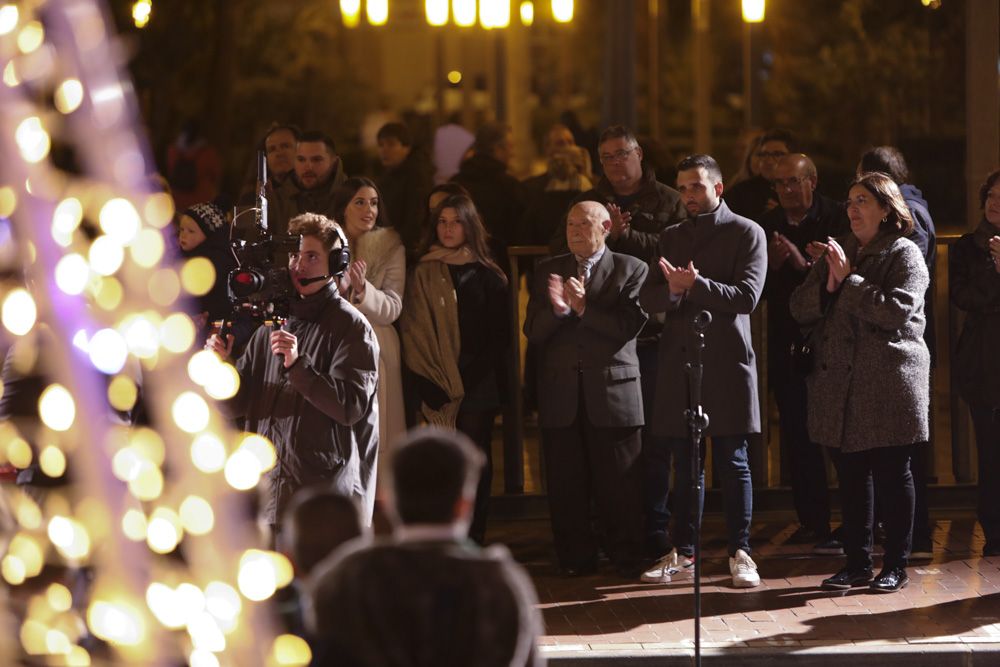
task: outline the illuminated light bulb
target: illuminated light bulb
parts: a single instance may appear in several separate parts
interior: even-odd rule
[[[70,234],[78,228],[83,218],[83,210],[81,202],[76,197],[70,197],[63,200],[57,205],[53,214],[52,230],[57,230],[65,234]]]
[[[17,533],[8,546],[8,554],[16,557],[23,564],[26,577],[32,577],[36,576],[41,572],[44,565],[44,554],[42,546],[35,537],[24,533]]]
[[[529,27],[533,25],[534,17],[534,3],[530,0],[526,0],[521,3],[519,8],[522,25]]]
[[[90,538],[86,531],[77,521],[60,516],[55,516],[50,520],[47,532],[50,540],[64,557],[71,559],[79,559],[85,557],[90,552]]]
[[[44,654],[46,649],[45,642],[45,636],[48,629],[44,624],[32,618],[28,618],[21,627],[19,637],[22,645],[26,653],[30,655],[39,655]]]
[[[42,449],[39,455],[39,463],[42,471],[50,477],[55,478],[62,477],[66,470],[67,464],[66,458],[63,452],[57,447],[50,445]]]
[[[144,268],[151,268],[157,264],[162,258],[165,250],[165,246],[162,233],[157,230],[148,228],[140,230],[134,242],[130,247],[130,251],[134,262],[138,265]]]
[[[88,608],[86,616],[87,624],[96,636],[113,644],[132,646],[140,644],[145,638],[145,628],[140,615],[136,610],[121,602],[110,602],[102,600],[95,600]]]
[[[211,375],[204,388],[207,394],[213,398],[219,400],[224,400],[232,398],[237,394],[240,384],[240,378],[238,373],[232,365],[227,363],[219,363]]]
[[[72,645],[68,637],[61,631],[53,629],[49,629],[46,634],[46,645],[47,653],[51,655],[67,655],[70,651]]]
[[[27,496],[22,494],[19,499],[15,511],[15,516],[19,525],[28,530],[36,530],[40,528],[42,524],[42,515],[41,510],[35,502]]]
[[[221,667],[217,657],[210,651],[203,649],[194,649],[189,656],[189,663],[190,667]]]
[[[253,454],[245,450],[238,450],[231,455],[225,464],[224,475],[227,482],[234,488],[238,490],[247,490],[252,488],[259,482],[262,472],[260,462]]]
[[[204,535],[210,533],[214,526],[214,513],[210,504],[203,498],[196,496],[189,496],[180,504],[179,511],[180,521],[185,531],[194,535]]]
[[[136,0],[133,5],[132,10],[132,16],[135,27],[140,29],[145,27],[148,23],[150,19],[152,11],[152,5],[151,0]]]
[[[39,162],[47,156],[51,146],[51,141],[49,136],[42,125],[40,118],[33,116],[22,121],[15,130],[15,138],[22,157],[25,161],[33,164]]]
[[[173,199],[169,194],[162,192],[151,194],[147,199],[143,209],[145,218],[152,226],[162,229],[172,222],[175,211],[175,207]]]
[[[195,296],[201,296],[206,294],[212,289],[216,278],[214,266],[207,257],[193,257],[185,262],[181,269],[181,283],[185,291]]]
[[[80,646],[72,646],[69,653],[65,657],[65,661],[66,667],[90,667],[91,663],[91,659],[87,650]]]
[[[188,374],[192,381],[201,386],[207,385],[216,369],[223,364],[219,357],[216,353],[206,350],[201,350],[192,355],[188,362],[187,367]]]
[[[358,26],[360,22],[360,10],[361,0],[339,0],[342,19],[344,26],[348,28],[354,28]]]
[[[145,501],[155,500],[162,494],[164,482],[162,473],[158,467],[147,461],[142,461],[139,466],[139,470],[135,478],[128,481],[128,487],[133,496],[140,500]]]
[[[175,271],[168,269],[160,269],[155,271],[148,284],[148,292],[153,302],[158,305],[163,306],[170,306],[176,301],[180,293],[180,281]]]
[[[308,665],[312,660],[311,650],[307,642],[300,637],[290,634],[284,634],[275,638],[272,648],[271,656],[274,663],[283,667],[302,666]]]
[[[263,472],[271,470],[276,464],[277,459],[275,449],[271,441],[265,437],[254,433],[248,433],[242,440],[236,449],[250,452],[259,462]]]
[[[60,113],[67,114],[71,113],[77,109],[81,104],[83,100],[83,87],[80,81],[76,79],[71,78],[63,81],[56,90],[54,97],[54,103],[56,108]]]
[[[554,20],[558,23],[568,23],[572,21],[574,13],[574,4],[573,0],[552,0],[551,5],[551,9]]]
[[[0,9],[0,35],[6,35],[13,31],[16,27],[19,20],[19,13],[17,5],[9,4],[5,4]]]
[[[273,562],[265,552],[251,548],[241,557],[237,581],[239,589],[243,596],[252,601],[260,601],[270,598],[277,589],[276,573]]]
[[[156,355],[159,345],[159,332],[157,327],[145,317],[137,317],[132,319],[124,329],[124,336],[128,350],[140,358],[151,358]]]
[[[20,51],[25,54],[31,53],[38,49],[44,41],[45,35],[42,23],[36,20],[33,20],[26,24],[19,33],[17,39],[17,45]]]
[[[122,481],[129,482],[134,480],[138,477],[144,462],[140,456],[130,447],[126,447],[116,452],[112,459],[112,471],[115,476]]]
[[[165,444],[161,436],[153,429],[146,427],[139,427],[133,431],[129,439],[130,447],[142,457],[152,462],[157,465],[162,465],[165,459]]]
[[[455,24],[461,27],[470,27],[474,25],[476,20],[476,0],[452,0],[452,13]]]
[[[109,402],[114,409],[123,412],[127,412],[133,408],[138,397],[138,389],[134,381],[129,377],[122,375],[117,375],[111,381],[108,386],[108,396]]]
[[[139,215],[132,203],[125,198],[114,198],[105,203],[99,214],[100,228],[110,237],[123,246],[129,245],[133,241],[141,226]]]
[[[147,587],[145,598],[148,607],[155,617],[161,624],[170,629],[179,629],[184,627],[186,623],[184,612],[180,605],[176,591],[164,584],[157,582],[153,582]]]
[[[90,268],[86,260],[80,254],[72,253],[62,257],[55,266],[54,276],[57,287],[66,294],[73,296],[81,294],[85,289],[90,278]]]
[[[125,339],[114,329],[106,328],[98,331],[91,337],[89,345],[89,357],[94,367],[106,374],[115,374],[122,370],[127,359],[128,349]]]
[[[118,307],[123,299],[124,293],[123,287],[119,281],[112,277],[105,277],[99,280],[98,287],[95,297],[95,300],[98,306],[107,311],[112,311]]]
[[[17,199],[15,191],[10,186],[0,187],[0,217],[10,217],[16,209]]]
[[[7,460],[15,467],[22,469],[27,468],[31,465],[33,458],[33,454],[30,446],[26,441],[19,437],[15,437],[8,442],[6,449]]]
[[[57,612],[64,612],[69,610],[72,605],[72,596],[71,592],[65,585],[58,583],[52,583],[47,588],[45,592],[46,599],[50,607]]]
[[[16,586],[22,584],[26,579],[25,565],[19,558],[8,553],[0,562],[0,575],[10,584]]]
[[[71,427],[75,419],[75,402],[67,389],[59,384],[51,384],[43,391],[39,399],[39,414],[45,425],[55,431],[66,431]]]
[[[10,88],[14,88],[20,84],[20,80],[17,74],[14,61],[12,60],[4,67],[2,79],[5,85]]]
[[[179,395],[172,405],[172,416],[178,427],[188,433],[194,434],[204,430],[209,425],[210,414],[208,406],[202,397],[192,392],[188,391]]]
[[[388,0],[367,0],[366,5],[366,15],[368,23],[373,26],[382,26],[387,23],[389,10]]]
[[[448,20],[449,10],[449,0],[425,0],[425,16],[428,24],[432,26],[439,27],[446,25]]]
[[[149,521],[147,532],[147,543],[150,549],[156,553],[165,554],[174,550],[182,538],[179,520],[174,512],[166,508],[157,508],[153,513]]]
[[[765,0],[742,0],[742,13],[743,21],[749,23],[759,23],[763,21],[765,16]]]
[[[31,330],[35,323],[37,315],[37,308],[31,295],[25,290],[17,287],[9,292],[3,302],[0,312],[0,319],[5,327],[13,334],[17,336],[23,336]]]
[[[173,353],[178,354],[187,351],[194,342],[196,332],[194,324],[190,317],[182,313],[174,313],[167,317],[160,327],[160,340],[164,348]]]
[[[510,0],[480,0],[479,5],[480,24],[486,29],[505,28],[509,26],[510,20]]]
[[[205,589],[205,606],[207,611],[220,622],[220,626],[225,631],[231,624],[238,620],[242,605],[238,592],[231,586],[223,582],[213,581],[208,584]]]
[[[463,76],[461,72],[457,70],[453,70],[448,72],[447,77],[448,81],[454,85],[458,85],[462,80]]]
[[[119,269],[124,259],[124,247],[113,238],[104,234],[93,241],[88,252],[88,256],[91,267],[95,272],[103,276],[109,276]]]
[[[187,623],[187,630],[195,648],[217,653],[225,650],[226,644],[225,638],[215,619],[209,613],[202,611],[190,617]]]
[[[223,469],[226,463],[226,449],[221,440],[214,435],[205,433],[198,436],[192,443],[190,453],[192,461],[196,468],[205,473],[213,473]]]
[[[129,540],[136,542],[145,541],[147,537],[148,525],[145,515],[140,511],[136,509],[130,509],[124,513],[121,524],[123,533]]]

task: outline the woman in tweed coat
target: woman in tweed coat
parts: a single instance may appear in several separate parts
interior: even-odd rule
[[[825,253],[791,297],[791,313],[803,328],[814,329],[815,364],[807,380],[809,395],[808,418],[810,438],[827,447],[838,470],[842,497],[846,567],[822,583],[825,589],[845,589],[868,582],[872,576],[873,494],[879,494],[887,535],[882,571],[869,585],[874,592],[895,592],[909,583],[905,569],[912,539],[914,491],[909,464],[911,445],[928,439],[929,353],[922,337],[924,326],[924,294],[930,279],[919,248],[905,237],[914,225],[897,185],[883,173],[864,173],[849,190],[848,209],[852,234],[825,244]]]

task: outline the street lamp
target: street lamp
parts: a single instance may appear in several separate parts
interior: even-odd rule
[[[743,33],[743,78],[744,100],[744,124],[746,128],[752,128],[756,119],[754,111],[754,88],[752,34],[753,24],[760,23],[764,20],[765,12],[765,0],[742,0],[742,13],[744,26]]]
[[[520,5],[520,16],[522,24],[526,27],[530,27],[533,23],[534,19],[534,3],[530,0],[524,0]]]
[[[552,13],[554,20],[558,23],[568,23],[572,21],[574,12],[574,4],[573,0],[552,0],[551,5]]]
[[[742,0],[742,15],[744,23],[758,23],[763,22],[765,15],[765,0]]]

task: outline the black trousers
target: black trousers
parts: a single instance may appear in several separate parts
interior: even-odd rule
[[[600,539],[591,526],[591,507],[592,501],[600,523],[606,552],[617,567],[628,570],[639,564],[641,555],[642,521],[640,492],[641,478],[639,462],[641,449],[640,427],[599,427],[592,424],[587,417],[581,396],[576,421],[567,427],[542,429],[551,523],[559,565],[566,568],[587,569],[595,566]]]
[[[830,531],[831,506],[827,475],[822,447],[810,440],[807,424],[807,390],[804,378],[792,369],[784,369],[780,381],[775,382],[774,391],[779,411],[779,426],[782,458],[787,457],[790,472],[794,506],[800,524],[821,536],[827,535]]]
[[[841,500],[843,517],[843,538],[848,568],[855,569],[871,568],[872,564],[874,497],[878,497],[886,532],[884,548],[883,567],[906,567],[912,543],[914,508],[914,486],[909,463],[912,446],[887,446],[854,453],[843,453],[839,448],[828,448],[840,479]]]
[[[470,538],[480,544],[484,544],[493,474],[492,461],[492,436],[497,410],[460,409],[456,419],[456,429],[470,438],[487,458],[478,484],[473,516],[469,532]]]
[[[992,554],[1000,553],[1000,409],[984,405],[970,406],[976,442],[978,463],[978,498],[977,515],[985,536],[985,553]]]

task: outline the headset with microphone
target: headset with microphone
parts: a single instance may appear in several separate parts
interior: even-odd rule
[[[339,246],[331,247],[328,258],[328,274],[311,278],[299,279],[299,283],[304,286],[314,283],[327,280],[332,277],[340,277],[347,269],[350,263],[350,252],[346,236],[339,225],[333,228],[339,242]]]

